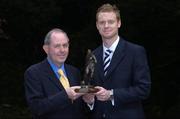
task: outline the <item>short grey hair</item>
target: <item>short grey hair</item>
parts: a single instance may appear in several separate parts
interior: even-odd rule
[[[46,34],[44,41],[44,45],[49,45],[50,44],[51,36],[53,33],[62,33],[66,35],[68,39],[69,39],[66,32],[65,33],[62,29],[56,28],[55,28],[51,30]]]

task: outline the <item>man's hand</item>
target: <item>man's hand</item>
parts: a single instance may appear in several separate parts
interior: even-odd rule
[[[95,95],[92,93],[88,93],[84,95],[83,96],[84,103],[85,102],[88,104],[93,104],[94,103],[94,99]]]
[[[96,93],[95,94],[97,98],[97,100],[104,101],[106,101],[110,99],[110,90],[106,90],[105,88],[98,86],[94,87],[100,90]]]
[[[75,100],[81,96],[85,94],[83,93],[76,93],[74,90],[78,88],[80,88],[80,86],[71,86],[73,87],[68,87],[70,88],[65,89],[68,96],[71,100]]]

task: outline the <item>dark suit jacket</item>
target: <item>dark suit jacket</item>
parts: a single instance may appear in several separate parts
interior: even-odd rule
[[[150,79],[150,73],[147,60],[145,51],[143,47],[130,43],[126,41],[121,38],[118,44],[114,53],[107,73],[104,77],[103,70],[103,47],[101,46],[94,50],[93,54],[94,53],[97,59],[97,63],[95,69],[94,79],[92,80],[92,84],[101,86],[109,90],[109,89],[113,89],[114,91],[114,98],[115,104],[113,107],[111,101],[107,101],[103,102],[99,101],[96,100],[94,110],[94,115],[97,119],[101,118],[104,114],[106,118],[111,119],[143,119],[144,117],[143,109],[142,107],[141,100],[145,99],[149,95],[151,82]]]
[[[82,110],[84,110],[82,102],[81,101],[83,100],[79,99],[75,100],[72,104],[71,100],[68,97],[63,87],[56,76],[47,60],[46,58],[45,60],[37,64],[33,65],[25,71],[25,87],[26,97],[29,107],[32,112],[34,118],[47,119],[68,119],[83,118],[83,114]],[[79,85],[80,79],[80,73],[76,68],[69,65],[65,64],[65,69],[71,86]]]

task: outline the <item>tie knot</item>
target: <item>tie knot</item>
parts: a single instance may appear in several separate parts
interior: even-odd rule
[[[112,52],[109,48],[108,50],[107,48],[106,53],[110,54]]]
[[[105,60],[108,56],[109,58],[109,54],[110,55],[112,51],[109,49],[108,48],[105,52]]]
[[[63,70],[61,69],[59,69],[58,72],[62,77],[64,74]]]

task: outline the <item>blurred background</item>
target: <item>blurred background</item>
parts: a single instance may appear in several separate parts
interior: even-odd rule
[[[42,0],[20,0],[16,1],[10,0],[0,0],[0,60],[0,119],[30,119],[31,115],[26,103],[24,95],[24,85],[23,87],[24,79],[24,71],[31,65],[44,59],[46,56],[42,48],[44,38],[47,32],[53,28],[57,27],[63,29],[68,35],[70,39],[70,53],[67,62],[77,67],[82,71],[84,66],[85,56],[88,48],[92,50],[101,44],[101,39],[95,26],[95,14],[98,7],[104,3],[116,4],[121,12],[122,25],[119,31],[120,36],[131,42],[144,46],[147,52],[149,64],[151,70],[152,84],[152,89],[150,97],[143,102],[147,118],[148,119],[163,119],[167,118],[178,119],[180,118],[180,74],[178,71],[180,65],[179,44],[179,35],[180,33],[178,29],[180,26],[180,0]]]

